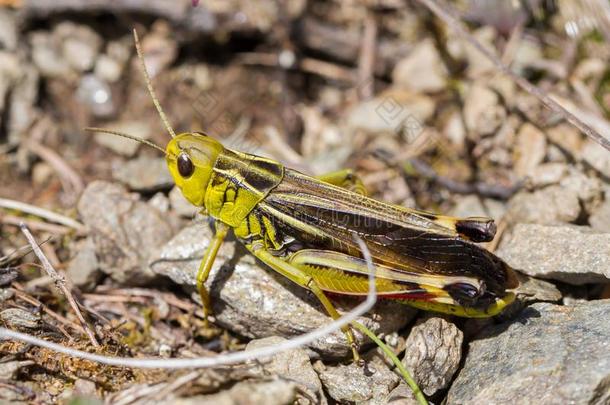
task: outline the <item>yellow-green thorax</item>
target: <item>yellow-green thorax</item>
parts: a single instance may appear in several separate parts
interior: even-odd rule
[[[184,133],[178,135],[168,143],[166,159],[169,170],[175,182],[187,200],[196,206],[204,208],[208,214],[232,227],[238,226],[261,200],[276,186],[281,182],[284,172],[284,166],[276,161],[224,148],[217,140],[200,133]]]

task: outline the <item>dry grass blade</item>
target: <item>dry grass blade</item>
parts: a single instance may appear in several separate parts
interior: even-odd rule
[[[594,141],[606,149],[610,151],[610,140],[605,137],[585,123],[578,117],[567,110],[553,99],[541,89],[531,83],[522,77],[516,74],[497,56],[484,47],[481,43],[470,34],[458,18],[453,15],[448,9],[446,4],[441,5],[440,1],[432,0],[417,0],[429,9],[438,17],[462,36],[474,47],[493,63],[497,69],[508,76],[524,90],[539,99],[543,104],[554,112],[560,115]]]
[[[84,225],[70,218],[45,209],[21,202],[4,198],[0,198],[0,208],[10,209],[19,211],[46,219],[46,220],[57,223],[76,230],[82,232],[86,230]]]
[[[35,254],[38,258],[43,266],[44,269],[55,282],[57,286],[64,294],[75,312],[82,327],[85,331],[89,339],[94,347],[99,348],[100,344],[98,343],[93,331],[87,323],[79,309],[78,305],[62,276],[58,274],[40,248],[36,242],[33,236],[26,226],[22,224],[20,229],[30,244]]]

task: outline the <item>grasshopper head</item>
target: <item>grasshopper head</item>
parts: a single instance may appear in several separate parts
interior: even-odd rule
[[[202,207],[204,203],[204,197],[217,157],[225,149],[222,145],[212,138],[200,133],[183,133],[174,137],[168,144],[166,148],[166,161],[170,172],[176,184],[182,192],[185,198],[195,206]]]

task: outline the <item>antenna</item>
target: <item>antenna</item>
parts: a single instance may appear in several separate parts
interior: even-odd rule
[[[146,67],[143,55],[141,48],[139,38],[136,30],[134,27],[133,32],[137,54],[139,59],[149,93],[152,98],[154,104],[159,114],[161,119],[172,138],[174,138],[176,135],[169,122],[155,94],[149,74]]]
[[[87,127],[83,130],[90,132],[96,132],[109,134],[122,137],[133,140],[151,147],[156,149],[160,151],[164,154],[168,156],[173,156],[166,151],[166,150],[152,142],[135,136],[116,131],[95,127]]]

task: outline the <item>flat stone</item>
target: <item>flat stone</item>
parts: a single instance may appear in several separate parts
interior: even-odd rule
[[[154,279],[156,275],[148,267],[149,259],[152,255],[158,253],[159,248],[173,236],[173,230],[164,215],[119,185],[101,181],[95,181],[87,186],[78,203],[78,212],[83,222],[89,229],[89,235],[95,246],[95,251],[102,271],[110,276],[116,281],[123,284],[142,285]]]
[[[507,404],[524,403],[547,404],[607,404],[610,400],[610,323],[602,321],[610,318],[610,300],[598,300],[567,306],[561,306],[545,303],[537,303],[523,311],[518,318],[505,323],[488,327],[470,345],[465,363],[449,391],[446,403],[450,405],[463,404]]]
[[[453,375],[457,370],[461,360],[462,353],[463,333],[456,325],[440,317],[431,317],[420,322],[412,328],[406,341],[406,350],[402,362],[411,373],[420,388],[426,395],[430,396],[447,387],[452,380]]]
[[[549,226],[534,224],[517,224],[512,231],[510,237],[503,239],[497,254],[507,262],[512,267],[531,276],[540,278],[551,279],[577,285],[589,283],[609,282],[610,275],[610,233],[600,233],[587,226]]]
[[[533,192],[523,191],[519,192],[509,201],[507,213],[512,223],[564,224],[574,222],[581,214],[582,207],[579,198],[579,192],[559,185],[553,185]]]
[[[305,289],[266,268],[262,268],[255,259],[236,242],[226,241],[221,247],[206,285],[210,294],[215,319],[219,325],[241,335],[253,338],[261,338],[275,335],[290,338],[313,330],[329,323],[331,319],[315,297]],[[196,275],[205,248],[210,242],[212,232],[208,223],[195,223],[186,227],[156,253],[150,261],[151,270],[158,274],[168,276],[175,282],[194,290]],[[370,313],[358,319],[375,333],[387,333],[400,329],[415,315],[415,309],[394,302],[380,301]],[[337,331],[311,343],[308,347],[328,358],[343,358],[352,354],[342,331]],[[333,297],[333,301],[340,312],[346,312],[358,302],[346,297]],[[359,332],[354,331],[357,341],[362,345],[367,341]],[[199,295],[195,292],[192,297],[199,301]]]
[[[279,352],[271,358],[270,362],[264,362],[262,365],[264,372],[281,377],[283,379],[294,382],[299,386],[300,390],[310,394],[316,399],[316,403],[325,403],[326,399],[323,392],[320,380],[310,361],[310,358],[306,350],[300,348]],[[248,343],[245,350],[247,351],[283,343],[287,339],[277,336],[273,336],[266,338],[253,340]]]
[[[255,382],[247,381],[239,382],[228,389],[212,395],[201,395],[184,398],[177,398],[169,402],[173,405],[222,405],[245,404],[286,405],[294,404],[296,399],[297,389],[297,385],[289,381],[281,380],[274,380],[265,382]]]
[[[400,378],[384,364],[380,362],[367,363],[366,368],[354,363],[348,365],[328,366],[321,366],[320,363],[316,363],[320,377],[326,391],[331,398],[341,403],[354,402],[354,403],[381,404],[386,404],[385,399],[394,388],[399,384]]]
[[[407,142],[413,142],[420,134],[424,133],[425,123],[432,115],[435,107],[432,99],[428,96],[416,94],[401,90],[389,90],[371,100],[362,102],[351,109],[347,116],[347,127],[354,129],[359,129],[373,133],[383,132],[397,135],[404,135]]]
[[[166,164],[165,158],[160,157],[140,156],[139,157],[119,164],[113,165],[112,172],[113,178],[128,186],[131,190],[138,191],[154,191],[162,189],[169,189],[174,183]]]

